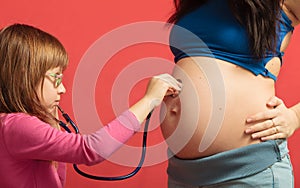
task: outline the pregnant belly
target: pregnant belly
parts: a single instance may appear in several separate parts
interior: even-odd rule
[[[180,158],[190,159],[207,156],[228,150],[260,142],[260,140],[254,140],[243,132],[248,125],[244,122],[248,116],[267,109],[266,102],[270,97],[274,95],[274,81],[268,78],[253,75],[252,73],[242,68],[224,61],[203,57],[196,57],[192,58],[185,58],[179,61],[175,67],[172,75],[183,82],[183,89],[179,96],[174,98],[170,97],[165,98],[164,103],[161,109],[161,129],[170,149]]]

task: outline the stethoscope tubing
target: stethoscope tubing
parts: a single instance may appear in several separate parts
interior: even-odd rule
[[[98,176],[89,174],[79,169],[77,164],[73,164],[73,167],[76,172],[82,176],[87,178],[95,180],[110,181],[115,181],[124,180],[136,175],[141,168],[144,162],[146,153],[147,137],[147,133],[150,121],[151,116],[153,111],[151,111],[148,115],[146,119],[145,124],[143,135],[142,148],[142,152],[141,157],[139,163],[135,169],[132,172],[125,175],[111,177],[107,176]],[[76,124],[72,120],[67,113],[64,112],[61,107],[58,106],[58,109],[61,111],[62,115],[67,122],[68,123],[71,125],[74,130],[76,134],[79,134],[79,130]],[[69,133],[73,133],[72,132],[68,126],[67,125],[67,124],[59,120],[59,125],[65,130]]]

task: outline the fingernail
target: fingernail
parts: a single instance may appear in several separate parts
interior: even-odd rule
[[[249,118],[245,120],[247,121],[245,122],[249,123],[253,120],[250,118]]]
[[[274,100],[272,100],[268,102],[268,104],[272,104],[271,105],[276,103],[276,101]]]
[[[247,129],[246,128],[245,133],[250,133],[251,131],[251,129]]]
[[[257,135],[255,134],[253,134],[251,135],[252,139],[258,138],[257,137]]]

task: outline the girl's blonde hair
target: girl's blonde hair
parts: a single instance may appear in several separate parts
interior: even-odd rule
[[[43,83],[47,70],[54,68],[59,67],[64,71],[69,61],[66,50],[57,38],[35,27],[23,24],[14,24],[4,28],[0,32],[0,113],[10,113],[21,112],[36,116],[43,121],[52,124],[55,117],[47,111],[40,101],[36,90],[39,83]]]

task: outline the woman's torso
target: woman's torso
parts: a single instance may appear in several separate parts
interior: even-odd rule
[[[183,90],[179,97],[174,98],[169,97],[164,100],[166,105],[162,109],[161,115],[163,120],[161,126],[163,134],[170,148],[177,157],[184,158],[197,158],[240,147],[260,142],[260,139],[253,139],[244,133],[246,126],[250,125],[245,123],[248,116],[268,109],[266,103],[269,98],[275,95],[274,80],[259,74],[257,75],[237,65],[224,60],[216,59],[212,57],[202,57],[195,55],[191,57],[183,57],[177,63],[173,73],[174,77],[183,81]],[[277,76],[281,66],[281,62],[279,57],[269,58],[264,67],[272,74]],[[291,32],[284,36],[280,47],[280,51],[285,50],[290,38]]]
[[[190,58],[184,58],[178,62],[173,74],[176,79],[182,80],[183,84],[183,90],[179,97],[174,98],[170,97],[165,98],[166,110],[166,116],[161,126],[162,132],[166,139],[171,150],[181,158],[195,158],[209,155],[223,151],[259,142],[259,140],[254,140],[244,133],[246,126],[246,118],[250,115],[267,109],[266,102],[269,98],[275,94],[274,87],[274,81],[269,78],[267,79],[261,76],[255,76],[248,71],[235,65],[219,60],[213,60],[219,68],[222,73],[222,80],[207,79],[207,74],[198,67],[196,62],[213,61],[209,58],[205,57],[194,57],[193,60]],[[215,88],[211,84],[220,81],[221,88]],[[175,141],[168,139],[171,135],[174,136]],[[210,128],[210,132],[204,133],[207,128]],[[209,139],[202,141],[204,135]],[[177,135],[172,135],[176,129]],[[200,149],[201,140],[203,144]]]

